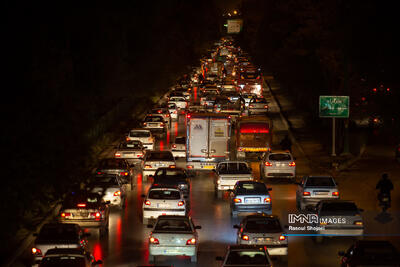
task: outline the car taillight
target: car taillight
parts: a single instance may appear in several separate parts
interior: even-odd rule
[[[77,204],[77,207],[82,207],[80,208],[85,207],[86,207],[86,203],[81,203]]]
[[[187,167],[186,165],[187,169],[193,169],[195,167],[192,165],[187,165]]]
[[[272,163],[269,162],[267,161],[263,164],[268,167],[268,166],[272,166]]]
[[[146,126],[147,124],[148,123],[144,122],[143,125]]]
[[[165,125],[162,121],[160,124],[160,126],[164,126]]]
[[[163,110],[160,110],[156,111],[160,114],[162,111]]]
[[[174,144],[173,143],[172,148],[176,148],[176,144]]]
[[[297,166],[296,165],[294,161],[292,162],[290,162],[289,165],[291,167]]]
[[[169,168],[176,168],[176,165],[169,165]]]
[[[166,114],[166,117],[170,117],[170,114]]]
[[[267,109],[268,109],[268,105],[264,105],[264,108]]]
[[[177,110],[176,110],[172,112],[175,114],[177,114]]]
[[[159,240],[158,239],[154,237],[150,237],[149,240],[150,243],[153,244],[159,244]]]
[[[339,192],[338,191],[334,191],[333,193],[332,191],[332,196],[339,196]]]
[[[128,137],[126,137],[126,141],[130,141],[130,138]]]
[[[304,191],[303,194],[303,196],[310,196],[310,192]]]
[[[121,154],[119,153],[115,153],[115,157],[121,157]]]
[[[92,212],[90,215],[96,219],[100,219],[101,217],[101,213],[99,212]]]
[[[145,169],[149,169],[153,167],[150,165],[145,165]]]
[[[236,203],[240,203],[243,201],[239,198],[235,198],[232,200]]]
[[[363,222],[361,221],[356,221],[355,220],[354,225],[362,226],[363,224]]]
[[[242,240],[249,241],[249,236],[247,235],[243,235],[241,236]]]
[[[192,118],[191,117],[191,114],[187,114],[186,117],[188,119]]]
[[[32,250],[31,250],[33,255],[42,255],[42,253],[40,249],[38,248],[32,248]]]
[[[138,158],[143,156],[143,154],[138,154],[136,155]]]
[[[178,204],[178,206],[183,206],[184,205],[184,201],[179,201]]]
[[[128,176],[129,173],[127,172],[120,172],[120,175],[123,176]]]
[[[254,105],[249,105],[250,108],[254,108]]]
[[[186,245],[195,245],[197,241],[196,240],[195,238],[190,238],[192,239],[188,239],[186,243]]]
[[[113,195],[116,196],[121,196],[121,191],[117,190],[119,191],[115,191]]]
[[[270,197],[266,197],[265,199],[264,197],[264,203],[270,203],[271,202],[271,198]]]
[[[63,218],[71,216],[71,213],[67,213],[63,212],[59,215]]]
[[[146,200],[145,202],[145,206],[146,205],[150,206],[151,204],[152,203],[148,200]]]
[[[282,241],[286,239],[286,237],[282,235],[279,237],[280,242],[281,241]]]
[[[103,174],[103,172],[99,171],[96,173],[99,175]]]

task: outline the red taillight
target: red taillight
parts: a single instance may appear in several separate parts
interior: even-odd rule
[[[148,200],[146,200],[145,202],[145,206],[146,205],[150,206],[151,204],[152,203]]]
[[[265,199],[264,197],[264,203],[270,203],[271,202],[271,198],[270,197],[266,197]]]
[[[187,114],[186,117],[188,119],[192,118],[191,117],[191,114]]]
[[[263,164],[268,167],[273,165],[271,164],[273,163],[271,163],[267,161]]]
[[[169,168],[176,168],[176,165],[169,165]]]
[[[186,245],[195,245],[196,243],[196,239],[194,238],[190,238],[192,239],[188,239],[186,243]]]
[[[241,239],[242,237],[242,240],[249,241],[249,236],[247,235],[242,235]]]
[[[303,196],[310,196],[311,195],[310,192],[304,191],[303,194]]]
[[[183,206],[184,205],[184,201],[179,201],[178,204],[178,206]]]
[[[377,89],[375,88],[373,88],[373,92],[377,92]]]
[[[126,141],[130,141],[130,138],[128,137],[126,137]]]
[[[280,242],[281,241],[282,241],[286,239],[286,237],[282,235],[279,237]]]
[[[160,126],[164,126],[165,125],[162,121],[160,124]]]
[[[150,237],[149,240],[150,243],[153,244],[159,244],[159,240],[158,239],[154,237]]]
[[[162,110],[161,110],[156,111],[160,114],[161,112],[162,114]]]
[[[239,198],[235,198],[232,200],[236,203],[240,203],[243,201]]]
[[[166,114],[166,117],[170,117],[170,114]]]
[[[264,105],[264,108],[267,109],[268,109],[268,105]]]
[[[339,196],[339,192],[338,191],[334,191],[333,193],[332,191],[332,196]]]
[[[32,248],[32,254],[35,255],[42,255],[42,253],[40,249],[38,248]]]
[[[127,172],[120,172],[120,175],[123,176],[128,176],[129,173]]]
[[[174,144],[173,143],[172,148],[176,148],[176,144]]]
[[[173,111],[174,114],[178,114],[177,113],[176,109],[175,111]]]
[[[76,207],[86,207],[86,203],[80,203],[76,205],[78,206]]]
[[[68,213],[62,212],[60,216],[63,218],[71,216],[71,213]]]
[[[290,162],[289,165],[291,167],[297,166],[296,165],[294,161],[292,162]]]
[[[390,88],[387,88],[387,91],[390,91]]]
[[[103,174],[103,172],[98,171],[97,174],[99,175]]]
[[[254,108],[254,105],[249,105],[250,108]]]
[[[143,156],[143,154],[138,154],[136,155],[138,158]]]
[[[101,213],[99,212],[94,212],[89,214],[91,215],[91,216],[98,220],[99,219],[101,219]]]
[[[115,157],[121,157],[121,154],[119,153],[115,153]]]
[[[192,165],[187,165],[187,167],[186,165],[187,169],[193,169],[195,167]]]
[[[150,165],[145,165],[145,169],[151,169],[153,167]]]
[[[146,126],[147,124],[148,123],[144,122],[143,125]]]
[[[113,195],[116,196],[121,196],[121,191],[117,190],[119,191],[115,191]]]

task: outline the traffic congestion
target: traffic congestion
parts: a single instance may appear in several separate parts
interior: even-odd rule
[[[215,42],[208,55],[200,60],[200,64],[186,74],[153,106],[140,119],[140,125],[130,125],[129,131],[116,142],[94,171],[89,183],[67,193],[56,220],[45,224],[36,235],[29,254],[33,266],[400,266],[399,252],[388,240],[371,240],[365,237],[366,223],[361,205],[355,201],[343,199],[340,185],[330,173],[311,173],[307,162],[293,145],[285,125],[280,119],[276,103],[260,68],[254,65],[249,55],[239,47],[231,37],[225,37]],[[299,246],[306,247],[299,252]]]

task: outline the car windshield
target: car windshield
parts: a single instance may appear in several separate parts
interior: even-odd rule
[[[220,174],[249,174],[250,172],[250,171],[246,163],[220,163],[218,166],[218,170]]]
[[[251,265],[257,265],[257,264],[265,266],[270,266],[268,259],[265,253],[266,252],[254,250],[256,251],[238,251],[234,250],[236,251],[230,251],[228,256],[227,257],[226,264],[233,265],[242,265],[246,266]]]
[[[290,154],[284,153],[280,153],[282,154],[270,154],[269,156],[269,160],[276,161],[290,161],[291,159],[291,158]]]
[[[146,131],[130,131],[130,132],[129,136],[132,137],[150,137],[150,132]]]
[[[172,97],[171,96],[170,101],[185,101],[185,98],[181,97]]]
[[[267,104],[267,102],[265,98],[254,98],[249,102],[252,103],[258,103]]]
[[[180,193],[178,190],[164,190],[154,189],[150,191],[149,196],[148,198],[153,199],[163,199],[172,200],[176,200],[181,198]]]
[[[182,232],[192,232],[192,229],[189,220],[185,218],[179,219],[166,218],[164,219],[159,219],[156,225],[154,230],[157,231],[163,231]]]
[[[122,143],[119,145],[119,149],[139,149],[143,146],[142,145],[140,141],[131,141],[133,142],[126,143]]]
[[[66,227],[62,225],[45,225],[41,230],[36,241],[36,243],[43,241],[62,241],[66,242],[68,241],[72,243],[78,242],[79,237],[75,227]]]
[[[105,159],[107,160],[103,160],[100,164],[100,169],[121,169],[125,168],[124,163],[122,160],[114,159]]]
[[[160,116],[146,116],[145,120],[143,121],[148,122],[163,122],[163,118]]]
[[[40,266],[49,267],[68,267],[72,266],[77,267],[83,267],[87,266],[85,262],[85,259],[81,256],[65,255],[60,256],[54,257],[55,256],[48,257],[44,257],[42,261],[41,262]]]
[[[264,183],[238,183],[236,186],[236,193],[239,194],[268,194],[268,191]]]
[[[170,168],[161,168],[156,171],[155,176],[175,177],[184,177],[186,176],[185,173],[182,169]]]
[[[80,208],[92,208],[97,207],[101,200],[101,196],[95,193],[91,194],[87,193],[83,194],[75,193],[76,194],[71,194],[66,197],[63,203],[63,209],[75,209],[79,207]],[[80,205],[82,206],[77,206]]]
[[[173,157],[172,153],[150,153],[146,160],[149,161],[157,161],[155,160],[164,161],[174,161],[174,157]]]
[[[247,220],[247,221],[244,228],[244,231],[249,232],[257,232],[274,233],[278,233],[282,232],[282,229],[280,224],[278,220],[277,219],[265,218],[251,218]]]
[[[332,213],[337,214],[342,214],[353,215],[358,214],[358,210],[356,205],[354,203],[350,202],[330,202],[326,203],[323,203],[322,207],[320,212],[322,216],[324,215],[328,215]]]
[[[306,182],[305,187],[334,187],[335,185],[335,183],[332,177],[308,177]]]

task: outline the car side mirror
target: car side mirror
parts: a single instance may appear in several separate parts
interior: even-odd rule
[[[345,256],[346,255],[345,251],[339,251],[338,254],[338,256]]]
[[[151,228],[149,229],[153,228],[153,225],[149,224],[148,223],[147,228]]]
[[[144,198],[147,196],[143,194],[142,193],[141,197]]]
[[[233,225],[233,228],[236,229],[240,229],[240,226],[238,225]]]
[[[215,259],[218,261],[222,261],[225,259],[223,257],[219,256],[218,255]]]
[[[195,226],[195,229],[202,229],[202,227],[198,225],[199,226]]]

